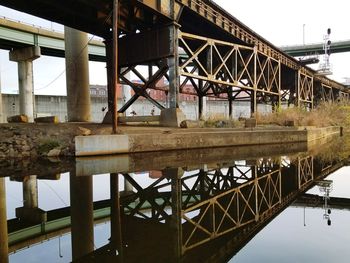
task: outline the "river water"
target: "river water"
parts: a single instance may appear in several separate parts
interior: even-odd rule
[[[349,262],[350,224],[350,183],[348,161],[348,147],[344,139],[307,147],[301,143],[279,146],[243,147],[162,153],[154,153],[112,156],[101,158],[83,158],[75,160],[38,160],[34,162],[6,162],[1,164],[2,176],[0,180],[0,240],[9,246],[2,245],[0,250],[2,262],[195,262]]]

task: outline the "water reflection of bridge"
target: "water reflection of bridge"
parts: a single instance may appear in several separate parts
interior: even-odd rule
[[[84,262],[98,259],[105,260],[121,258],[126,262],[136,261],[142,251],[153,248],[152,254],[141,256],[150,261],[159,262],[163,259],[173,258],[174,262],[180,259],[188,263],[195,257],[209,258],[221,250],[220,258],[234,254],[269,222],[306,190],[313,186],[316,180],[321,179],[343,166],[343,162],[323,162],[311,156],[294,155],[294,157],[258,158],[247,161],[232,161],[228,164],[220,163],[192,168],[164,168],[155,172],[151,170],[150,175],[159,177],[148,187],[141,187],[133,173],[111,174],[111,200],[92,204],[92,176],[71,176],[71,207],[47,212],[47,222],[15,224],[23,229],[15,229],[9,221],[9,250],[12,251],[63,233],[72,230],[72,242],[73,258]],[[111,243],[94,251],[92,240],[94,219],[107,220],[111,216]],[[123,175],[125,187],[123,192],[119,193],[118,177]],[[5,193],[2,187],[2,199]],[[8,239],[3,234],[1,239]],[[118,257],[114,251],[118,249]],[[37,232],[32,230],[37,226]]]

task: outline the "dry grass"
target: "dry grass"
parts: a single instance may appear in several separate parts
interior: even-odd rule
[[[263,115],[261,114],[256,114],[257,123],[261,125],[272,124],[283,126],[288,122],[293,121],[295,126],[314,126],[318,127],[333,126],[337,126],[350,127],[350,106],[346,106],[341,104],[332,103],[325,103],[320,105],[315,109],[309,112],[303,109],[294,107],[294,108],[283,109],[277,112]]]
[[[204,122],[204,127],[207,128],[233,128],[242,126],[242,124],[237,120],[229,119],[223,114],[218,113],[214,114],[211,114],[208,119]]]

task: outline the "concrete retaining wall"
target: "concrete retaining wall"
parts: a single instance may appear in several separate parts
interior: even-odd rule
[[[140,152],[157,151],[185,149],[206,148],[245,145],[280,144],[295,142],[306,142],[333,135],[340,135],[340,127],[329,127],[325,128],[290,128],[274,130],[222,130],[218,129],[210,131],[191,130],[178,132],[171,130],[174,132],[166,133],[132,134],[124,135],[104,135],[82,136],[76,137],[75,142],[76,156],[85,156]]]

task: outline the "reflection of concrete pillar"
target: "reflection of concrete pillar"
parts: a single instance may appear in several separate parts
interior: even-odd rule
[[[19,91],[20,106],[19,104],[20,114],[24,114],[28,116],[28,121],[33,123],[34,117],[34,104],[33,97],[34,99],[33,86],[33,66],[32,61],[40,57],[40,46],[36,46],[30,47],[10,51],[10,60],[18,63],[18,69]]]
[[[38,194],[37,179],[36,175],[32,175],[24,178],[23,185],[23,201],[24,199],[23,207],[16,208],[16,217],[19,218],[24,221],[35,223],[41,223],[46,221],[47,217],[46,212],[39,208],[38,207]]]
[[[5,182],[5,178],[1,177],[0,178],[0,262],[7,263],[8,261],[8,234],[7,223],[6,202],[6,197]]]
[[[68,121],[72,122],[76,121],[81,122],[87,122],[91,120],[90,105],[89,72],[88,61],[88,34],[65,26],[65,48],[66,70],[67,100]]]
[[[37,179],[35,175],[32,175],[28,177],[28,179],[23,182],[23,191],[24,207],[27,208],[37,208],[38,206],[38,196]]]
[[[72,251],[72,259],[74,260],[79,258],[93,251],[94,249],[93,215],[93,193],[92,176],[81,176],[77,177],[74,173],[70,173],[70,190],[71,212],[71,229]]]
[[[171,190],[172,206],[171,227],[173,231],[173,238],[174,238],[173,242],[174,254],[175,262],[179,262],[178,261],[182,254],[182,220],[181,216],[182,212],[182,192],[181,188],[182,188],[181,178],[185,172],[180,168],[168,168],[163,171],[163,176],[171,180]]]

